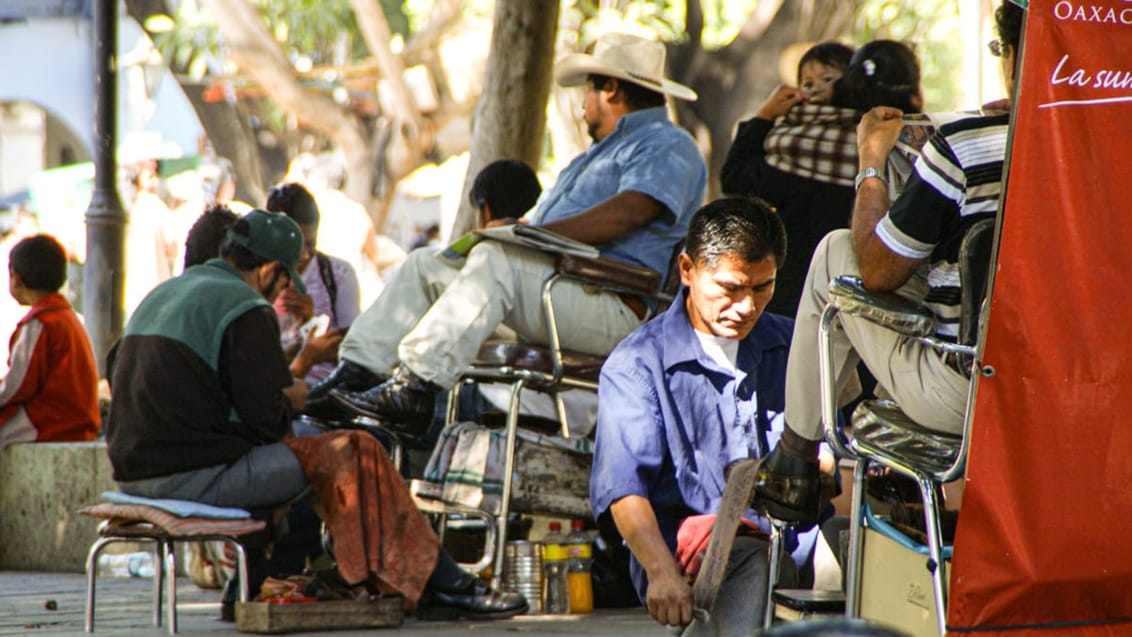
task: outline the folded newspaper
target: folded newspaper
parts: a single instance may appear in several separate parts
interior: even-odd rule
[[[458,258],[466,256],[473,246],[485,239],[496,240],[554,253],[564,253],[586,258],[597,258],[601,254],[596,247],[569,238],[537,226],[516,223],[509,225],[473,231],[452,242],[444,251],[444,255],[449,258]]]
[[[890,199],[894,201],[903,190],[913,171],[913,167],[921,152],[923,146],[939,126],[964,118],[1002,114],[1006,111],[986,110],[965,110],[963,111],[907,114],[903,117],[904,125],[895,147],[888,157],[886,168],[886,176],[889,186]]]

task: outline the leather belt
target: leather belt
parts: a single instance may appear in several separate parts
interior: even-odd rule
[[[618,295],[624,304],[636,315],[638,319],[643,321],[647,314],[647,307],[643,300],[634,295],[626,293],[618,293]]]

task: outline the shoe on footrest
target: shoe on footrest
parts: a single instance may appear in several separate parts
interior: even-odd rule
[[[418,610],[418,619],[430,621],[458,619],[473,620],[492,620],[509,618],[527,611],[529,607],[527,600],[522,594],[518,593],[493,590],[485,583],[477,579],[463,591],[429,591],[421,601]]]
[[[792,454],[780,444],[767,456],[757,474],[751,506],[764,515],[797,525],[802,530],[813,526],[817,522],[821,512],[835,494],[836,488],[832,478],[821,474],[817,459],[803,458]]]
[[[388,376],[373,373],[361,366],[346,360],[342,360],[328,377],[311,386],[308,392],[308,402],[317,400],[327,397],[332,389],[341,389],[349,391],[364,391],[374,387],[388,380]]]
[[[389,380],[364,392],[351,392],[338,389],[331,391],[330,395],[342,405],[358,414],[378,419],[393,429],[419,434],[424,433],[431,421],[436,406],[436,394],[442,389],[436,385],[418,377],[402,365]]]

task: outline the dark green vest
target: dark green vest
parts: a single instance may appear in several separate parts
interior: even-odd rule
[[[238,271],[222,259],[212,259],[204,264],[191,267],[182,274],[161,284],[148,295],[130,318],[123,336],[138,335],[160,336],[176,340],[188,346],[214,371],[218,371],[219,356],[224,333],[232,321],[255,307],[269,305],[266,299],[244,281]]]

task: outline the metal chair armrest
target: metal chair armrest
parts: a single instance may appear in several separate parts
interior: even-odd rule
[[[829,290],[829,302],[841,312],[850,315],[859,317],[905,335],[918,338],[931,336],[935,330],[935,317],[930,309],[919,303],[890,292],[878,292],[866,290],[859,278],[850,276],[839,276],[831,280]]]
[[[660,273],[650,269],[632,265],[604,257],[593,259],[567,254],[558,254],[555,260],[556,271],[572,279],[578,280],[620,292],[633,293],[649,296],[657,295],[662,281]]]

